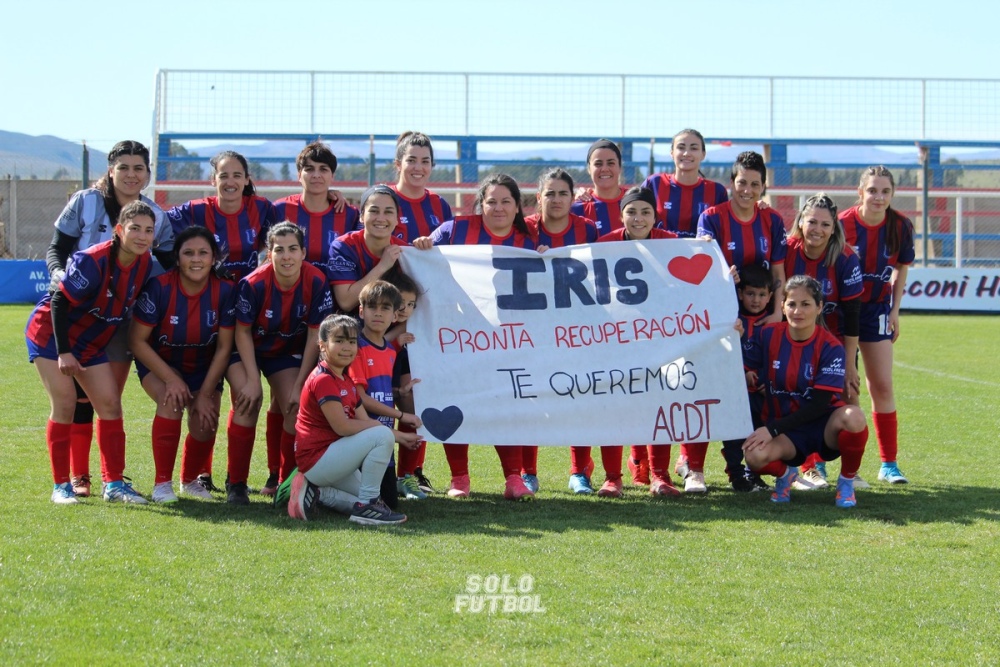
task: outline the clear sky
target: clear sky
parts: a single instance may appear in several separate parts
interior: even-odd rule
[[[1000,79],[1000,40],[997,36],[998,5],[984,0],[894,0],[774,1],[699,0],[686,2],[618,0],[563,2],[528,0],[391,1],[383,0],[268,2],[253,0],[174,0],[164,3],[103,3],[50,0],[9,3],[0,13],[4,26],[0,47],[0,130],[83,140],[104,151],[123,137],[150,142],[155,74],[158,69],[210,69],[558,73],[973,78]]]

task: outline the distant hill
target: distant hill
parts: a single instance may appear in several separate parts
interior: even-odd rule
[[[78,179],[82,177],[82,144],[69,141],[52,136],[34,136],[0,130],[0,178],[10,177],[49,179],[57,178]],[[92,181],[104,169],[107,162],[106,153],[90,148],[90,173]]]

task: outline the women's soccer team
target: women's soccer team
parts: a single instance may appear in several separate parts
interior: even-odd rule
[[[419,287],[399,269],[399,256],[440,245],[501,245],[538,250],[590,243],[685,238],[715,239],[736,278],[748,401],[755,428],[745,439],[722,443],[726,473],[735,492],[771,491],[772,502],[789,502],[791,491],[827,488],[826,462],[841,459],[834,504],[844,508],[856,505],[855,489],[868,485],[857,475],[868,438],[868,420],[859,405],[861,356],[881,463],[877,479],[892,484],[908,482],[897,465],[898,426],[892,379],[892,359],[907,268],[915,258],[913,223],[891,206],[896,184],[889,169],[871,166],[861,174],[856,204],[842,213],[824,192],[806,198],[788,232],[779,213],[762,202],[768,173],[763,156],[749,150],[736,157],[727,186],[704,178],[705,140],[697,130],[684,129],[672,138],[672,172],[652,174],[638,187],[622,186],[622,153],[614,141],[596,140],[585,157],[591,186],[577,190],[571,174],[556,167],[538,179],[536,214],[525,217],[519,184],[507,174],[493,173],[478,186],[473,214],[455,216],[447,200],[427,189],[435,162],[431,140],[420,132],[406,132],[397,139],[395,184],[372,186],[353,208],[333,186],[338,158],[320,141],[306,145],[295,161],[302,192],[272,203],[257,194],[246,158],[228,150],[211,159],[214,194],[165,211],[140,193],[150,180],[150,151],[137,141],[118,142],[108,155],[108,170],[92,188],[75,193],[59,217],[47,258],[52,284],[29,317],[25,333],[29,355],[51,400],[46,436],[53,483],[51,502],[71,505],[92,494],[89,451],[96,431],[104,501],[147,504],[126,475],[122,396],[133,358],[141,386],[155,404],[151,435],[154,472],[152,502],[175,503],[179,494],[209,500],[219,491],[234,505],[249,504],[251,459],[264,397],[261,374],[270,386],[265,422],[267,477],[259,492],[287,506],[290,517],[306,520],[320,504],[364,525],[402,524],[399,499],[420,500],[435,492],[423,469],[427,444],[415,432],[422,425],[414,410],[405,321],[419,304]],[[623,496],[623,444],[632,485],[647,487],[653,496],[679,496],[671,476],[671,446],[624,443],[600,447],[604,479],[595,492],[592,450],[569,443],[570,491],[612,498]],[[508,500],[531,500],[539,490],[537,446],[496,446]],[[673,468],[687,494],[707,492],[704,473],[709,443],[682,443]],[[459,499],[471,494],[468,444],[443,443],[451,479],[446,495]],[[228,383],[225,490],[213,483],[213,458]],[[179,486],[174,485],[177,451],[181,452]],[[185,413],[188,434],[180,445]]]

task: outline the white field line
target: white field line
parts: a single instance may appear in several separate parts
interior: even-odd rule
[[[991,387],[1000,388],[1000,383],[985,380],[981,380],[952,374],[908,364],[896,361],[893,365],[909,370],[930,374],[935,376],[953,380],[963,382],[987,386]]]

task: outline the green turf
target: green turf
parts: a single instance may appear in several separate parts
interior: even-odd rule
[[[74,507],[54,507],[44,439],[47,400],[33,367],[26,362],[22,334],[28,307],[1,307],[0,316],[3,409],[0,424],[2,541],[0,548],[0,658],[4,664],[99,664],[119,659],[141,664],[531,664],[761,664],[998,664],[1000,502],[994,452],[1000,427],[1000,321],[990,317],[905,315],[896,349],[902,468],[913,483],[891,489],[875,481],[879,458],[873,444],[861,470],[874,488],[858,492],[859,507],[847,512],[833,507],[833,492],[794,493],[789,506],[774,506],[764,494],[738,495],[729,492],[714,445],[707,464],[708,496],[655,500],[634,487],[619,501],[573,496],[567,489],[568,451],[542,448],[540,462],[541,491],[535,503],[514,504],[501,499],[502,476],[492,447],[472,448],[473,497],[465,501],[433,498],[402,503],[411,520],[395,529],[359,528],[328,512],[303,525],[254,495],[249,509],[185,499],[173,507],[109,505],[95,498]],[[468,578],[530,576],[544,613],[455,613],[456,596],[466,592]],[[150,426],[154,408],[132,378],[125,395],[128,470],[140,491],[151,492]],[[449,481],[441,448],[432,445],[425,470],[440,489]],[[266,477],[260,436],[250,484],[260,485]],[[225,447],[217,446],[217,477],[224,476]]]

